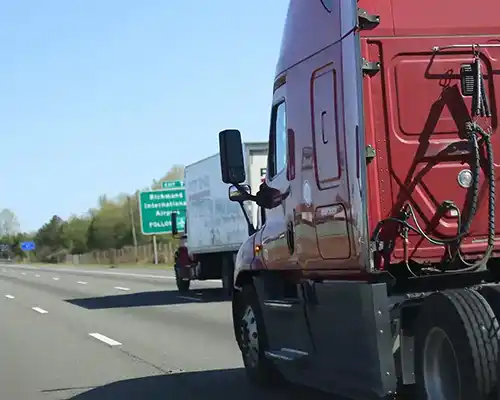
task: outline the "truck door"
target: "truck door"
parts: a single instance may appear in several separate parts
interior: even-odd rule
[[[262,237],[263,255],[264,261],[268,268],[279,268],[288,262],[290,255],[288,248],[287,236],[286,232],[289,225],[292,221],[293,209],[291,209],[289,201],[290,185],[286,175],[287,157],[287,117],[286,98],[285,93],[286,85],[281,85],[274,93],[270,127],[268,166],[265,179],[268,185],[282,194],[282,199],[276,207],[272,209],[266,210],[266,221]]]
[[[346,259],[350,257],[349,235],[347,228],[347,215],[346,206],[349,202],[349,194],[347,190],[345,160],[344,153],[343,111],[341,102],[342,96],[342,77],[339,66],[340,56],[340,46],[332,46],[328,59],[318,60],[320,67],[312,75],[312,96],[311,101],[313,114],[312,125],[313,144],[314,152],[318,168],[315,170],[317,189],[316,207],[314,218],[319,252],[322,259]]]
[[[294,203],[291,194],[291,185],[293,180],[288,172],[288,143],[291,133],[288,122],[292,120],[287,117],[286,84],[282,79],[278,78],[277,82],[281,82],[280,86],[275,90],[271,115],[269,144],[268,167],[266,173],[266,182],[275,192],[276,197],[280,199],[272,209],[266,209],[266,220],[262,232],[263,260],[268,269],[283,269],[296,267],[297,262],[292,259],[293,239],[293,218],[295,214]],[[304,299],[297,283],[292,279],[288,280],[273,274],[263,274],[261,279],[256,279],[255,284],[262,306],[264,319],[267,330],[269,350],[265,355],[276,363],[284,363],[290,366],[313,352],[313,347],[306,318]],[[294,143],[293,138],[290,142],[290,148]]]

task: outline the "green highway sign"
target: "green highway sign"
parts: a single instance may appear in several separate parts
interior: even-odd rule
[[[171,213],[177,212],[177,228],[180,232],[185,230],[186,210],[186,197],[184,188],[180,189],[173,189],[149,191],[139,192],[139,205],[141,225],[141,230],[144,235],[152,235],[167,234],[172,232],[171,219]]]
[[[176,180],[174,181],[166,181],[162,182],[162,188],[165,189],[171,189],[184,188],[184,181],[180,180]]]

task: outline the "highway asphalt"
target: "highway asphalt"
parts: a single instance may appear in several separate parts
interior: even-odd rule
[[[222,293],[220,282],[197,282],[189,294],[181,295],[176,291],[174,277],[170,271],[146,270],[115,270],[95,268],[80,269],[59,267],[54,268],[8,264],[0,264],[0,314],[4,320],[0,332],[0,399],[17,400],[62,399],[86,400],[117,399],[208,400],[212,399],[237,400],[285,400],[304,399],[313,400],[331,398],[316,392],[291,386],[271,391],[261,391],[249,385],[245,377],[240,356],[232,333],[230,304]]]

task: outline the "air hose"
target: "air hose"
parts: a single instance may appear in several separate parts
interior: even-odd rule
[[[481,258],[473,263],[468,263],[463,257],[459,247],[460,243],[458,243],[457,254],[461,261],[468,267],[458,270],[454,270],[454,272],[469,271],[473,271],[486,264],[491,256],[494,246],[496,230],[495,223],[495,205],[496,201],[495,190],[495,177],[494,154],[490,134],[486,133],[476,122],[471,122],[467,124],[467,128],[473,135],[480,134],[485,144],[487,156],[487,171],[489,191],[488,202],[488,246],[485,252]]]
[[[472,151],[473,156],[471,194],[466,221],[462,224],[462,212],[455,203],[448,201],[442,204],[445,208],[456,210],[458,218],[458,232],[456,236],[445,238],[434,238],[425,233],[419,224],[412,206],[407,202],[404,207],[403,218],[390,217],[379,222],[372,236],[372,241],[378,243],[379,234],[383,224],[390,221],[396,222],[403,226],[406,230],[410,230],[418,234],[433,244],[449,247],[451,245],[456,245],[456,255],[466,267],[461,269],[446,270],[443,272],[464,272],[475,271],[487,263],[494,249],[495,235],[495,174],[493,146],[491,142],[491,136],[475,121],[480,117],[486,117],[491,118],[491,111],[485,91],[484,80],[481,70],[481,65],[479,54],[475,53],[474,61],[476,74],[472,105],[472,120],[465,123],[465,128]],[[472,222],[477,210],[479,195],[479,185],[481,164],[480,157],[480,143],[485,143],[487,163],[487,176],[489,188],[488,205],[488,246],[482,257],[473,263],[467,262],[463,257],[460,250],[460,244],[463,238],[469,233]],[[413,221],[415,226],[408,223],[409,216]]]

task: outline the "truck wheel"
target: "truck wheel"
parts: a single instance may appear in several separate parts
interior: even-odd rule
[[[485,298],[495,314],[498,320],[500,320],[500,285],[487,285],[479,289],[478,292]]]
[[[177,288],[179,292],[185,292],[189,291],[190,285],[190,280],[184,280],[179,276],[178,267],[175,267],[175,275]]]
[[[236,333],[247,375],[254,384],[265,387],[276,386],[282,383],[282,377],[274,365],[265,355],[265,350],[268,349],[268,341],[263,318],[256,291],[251,283],[243,286],[242,292],[238,293],[237,309],[235,315],[238,319],[235,324],[238,328]]]
[[[494,320],[493,329],[492,334],[499,331],[500,327],[497,321],[500,321],[500,285],[486,285],[478,290],[481,295],[486,299],[488,303],[491,307],[496,316],[496,324]],[[500,354],[497,365],[497,399],[500,400],[500,390],[499,386],[500,380]]]
[[[415,349],[415,373],[417,398],[429,400],[476,399],[487,399],[496,388],[496,365],[499,340],[497,335],[492,335],[489,329],[495,317],[493,311],[485,299],[477,291],[462,289],[431,294],[425,299],[416,322]]]

